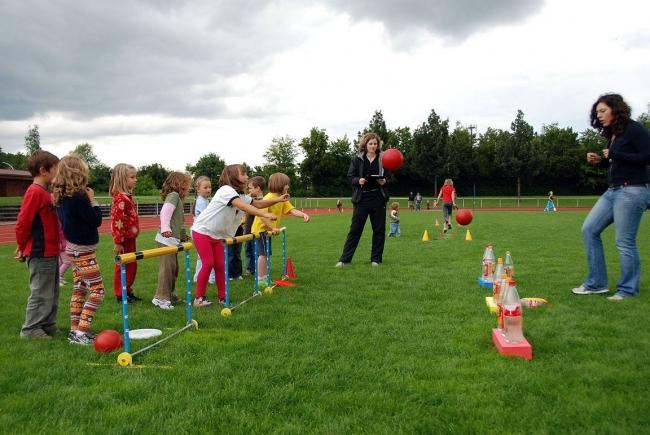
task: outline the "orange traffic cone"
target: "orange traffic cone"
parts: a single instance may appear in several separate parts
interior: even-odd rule
[[[294,279],[298,277],[297,276],[292,262],[291,257],[287,257],[286,272],[287,279],[288,278]]]
[[[438,220],[439,219],[435,219],[435,226],[438,227],[440,226],[440,224]]]

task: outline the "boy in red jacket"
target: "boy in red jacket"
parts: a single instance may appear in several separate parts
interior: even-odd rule
[[[56,332],[56,318],[58,306],[59,286],[58,258],[59,254],[59,224],[48,188],[55,176],[59,159],[47,151],[37,150],[28,158],[28,168],[34,180],[25,193],[15,228],[17,245],[15,256],[17,260],[28,262],[30,293],[27,304],[25,320],[20,333],[21,338],[48,338]]]

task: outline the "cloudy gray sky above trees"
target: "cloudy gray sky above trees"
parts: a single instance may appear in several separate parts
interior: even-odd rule
[[[601,92],[621,92],[639,115],[650,101],[650,38],[646,22],[650,5],[632,0],[611,1],[511,0],[297,1],[123,1],[103,2],[3,0],[0,18],[0,146],[6,151],[20,151],[29,124],[39,124],[42,146],[62,155],[84,141],[93,144],[101,160],[110,165],[123,160],[138,165],[157,162],[178,169],[209,152],[216,152],[228,162],[262,163],[263,154],[273,137],[288,135],[301,139],[314,126],[327,129],[330,137],[353,136],[366,125],[375,110],[382,110],[389,128],[420,125],[433,108],[443,118],[477,125],[479,133],[489,126],[507,129],[520,108],[536,129],[553,122],[585,130],[589,105]]]

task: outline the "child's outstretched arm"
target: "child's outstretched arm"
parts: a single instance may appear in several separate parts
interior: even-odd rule
[[[302,217],[305,223],[310,221],[310,216],[307,214],[295,208],[294,208],[290,210],[289,213],[290,214],[297,217]]]
[[[289,200],[289,194],[284,194],[282,195],[274,198],[263,200],[265,199],[261,200],[254,199],[252,203],[253,206],[257,208],[266,208],[277,203],[282,202]]]
[[[247,204],[239,198],[235,198],[232,202],[232,205],[238,208],[246,213],[268,219],[272,221],[277,220],[277,216],[273,214],[259,208],[255,206]]]

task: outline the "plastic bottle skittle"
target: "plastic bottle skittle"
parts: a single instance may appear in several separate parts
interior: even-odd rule
[[[495,260],[493,249],[492,245],[487,245],[483,257],[483,270],[482,279],[489,282],[493,281],[494,266]]]
[[[504,270],[506,274],[509,278],[513,278],[515,276],[514,271],[514,266],[512,258],[510,251],[506,251],[506,253],[504,265]]]

